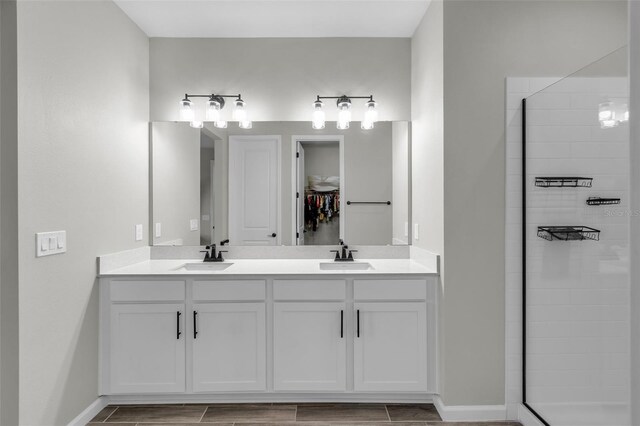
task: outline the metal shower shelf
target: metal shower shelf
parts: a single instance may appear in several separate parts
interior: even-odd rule
[[[621,200],[620,198],[611,198],[593,197],[589,197],[586,202],[589,205],[607,205],[620,204]]]
[[[559,240],[563,241],[590,240],[598,241],[599,239],[600,230],[585,226],[539,226],[537,236],[549,241]]]
[[[591,187],[592,185],[593,178],[581,177],[535,177],[535,186],[547,188],[552,187]]]

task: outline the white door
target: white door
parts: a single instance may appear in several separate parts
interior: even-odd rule
[[[266,391],[266,335],[265,303],[206,303],[193,305],[192,319],[193,357],[193,388],[195,392],[218,391]]]
[[[296,233],[297,239],[297,245],[304,245],[304,240],[305,220],[304,216],[305,210],[305,188],[306,184],[305,165],[304,149],[301,143],[297,141],[297,156],[296,154],[297,174],[297,219]]]
[[[184,304],[114,304],[111,308],[111,351],[110,356],[111,370],[110,385],[112,393],[185,392],[185,361]]]
[[[378,303],[355,303],[356,320],[354,352],[354,391],[427,391],[427,336],[426,307],[424,303],[403,302],[395,303],[382,302]]]
[[[279,181],[279,158],[280,136],[229,136],[229,237],[231,245],[278,245],[280,240],[278,227],[279,195],[278,187]]]
[[[282,302],[274,304],[274,390],[279,391],[346,391],[346,330],[345,303]]]

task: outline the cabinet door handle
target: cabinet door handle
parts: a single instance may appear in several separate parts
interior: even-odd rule
[[[344,318],[344,310],[341,310],[341,318],[340,333],[340,337],[343,338],[343,334]]]
[[[194,310],[193,313],[193,319],[194,335],[194,339],[198,338],[197,337],[198,332],[197,329],[197,315],[198,315],[197,311]]]
[[[179,341],[180,338],[181,333],[182,334],[180,330],[180,319],[181,313],[182,312],[178,311],[176,313],[176,325],[177,333],[176,337]]]
[[[359,339],[360,335],[360,312],[361,311],[357,310],[357,336]]]

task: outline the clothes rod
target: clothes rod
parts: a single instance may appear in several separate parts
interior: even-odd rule
[[[378,204],[391,205],[391,201],[347,201],[347,205],[356,204]]]

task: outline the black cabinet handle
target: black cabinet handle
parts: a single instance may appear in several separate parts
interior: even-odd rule
[[[176,321],[177,337],[178,341],[180,339],[180,335],[182,334],[180,330],[180,319],[181,313],[182,312],[178,311],[176,313]]]
[[[343,334],[344,318],[344,310],[341,310],[341,320],[340,333],[340,337],[343,338]]]
[[[359,339],[360,335],[360,312],[361,311],[357,310],[357,336]]]
[[[193,319],[194,334],[193,336],[195,340],[197,337],[198,332],[197,329],[197,315],[198,315],[197,311],[194,310],[193,313]]]

